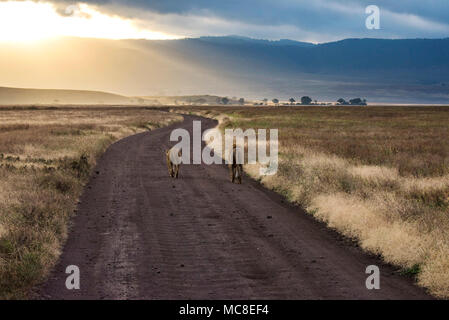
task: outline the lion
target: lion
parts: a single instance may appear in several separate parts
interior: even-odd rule
[[[237,151],[240,151],[239,150],[234,142],[232,150],[232,162],[231,160],[231,156],[229,153],[229,159],[231,163],[227,166],[229,166],[230,175],[232,183],[236,183],[236,179],[238,184],[242,184],[242,178],[243,168],[242,164],[238,164],[237,161],[238,157],[237,156]]]
[[[170,177],[178,179],[179,174],[179,170],[180,164],[175,164],[174,160],[173,162],[172,160],[174,155],[178,154],[178,158],[182,156],[182,150],[174,149],[176,148],[173,148],[166,150],[166,158],[168,170]]]

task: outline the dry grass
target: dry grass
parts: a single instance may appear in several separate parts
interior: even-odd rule
[[[279,170],[275,176],[258,177],[257,166],[246,166],[245,171],[268,187],[286,196],[289,200],[302,206],[310,213],[347,236],[358,239],[361,247],[368,251],[382,256],[385,261],[401,267],[405,273],[416,275],[418,283],[437,296],[449,299],[449,107],[290,107],[268,108],[216,108],[212,109],[200,108],[191,108],[192,112],[221,119],[221,128],[279,128]]]
[[[74,211],[77,200],[96,160],[110,144],[119,139],[135,133],[159,127],[181,119],[181,117],[143,108],[87,108],[0,108],[0,298],[25,298],[32,286],[44,278],[58,257],[61,246],[66,238],[69,219]]]

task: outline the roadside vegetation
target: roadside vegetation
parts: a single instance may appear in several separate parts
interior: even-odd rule
[[[266,186],[282,194],[289,200],[305,208],[308,212],[345,235],[356,239],[364,250],[382,257],[386,262],[399,266],[402,274],[416,277],[418,283],[438,297],[449,298],[449,107],[322,107],[312,107],[190,108],[191,112],[220,119],[220,128],[279,128],[279,169],[277,175],[260,177],[255,166],[245,166],[245,171]]]
[[[0,108],[0,299],[17,299],[26,298],[32,286],[44,278],[56,261],[67,235],[69,221],[75,210],[83,185],[87,180],[100,155],[115,141],[129,135],[161,127],[182,119],[180,116],[142,108],[123,107],[37,108],[10,107],[12,108]]]

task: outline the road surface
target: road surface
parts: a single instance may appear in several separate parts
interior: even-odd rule
[[[399,275],[395,269],[364,253],[353,243],[330,230],[297,207],[288,204],[283,198],[245,177],[242,185],[233,184],[229,181],[227,168],[223,165],[181,165],[179,181],[168,177],[165,161],[165,149],[170,146],[169,135],[174,128],[192,129],[192,121],[201,119],[186,115],[184,122],[150,132],[134,135],[112,145],[101,158],[83,194],[60,260],[48,279],[37,291],[41,299],[429,299],[424,290],[414,285],[413,280]],[[380,290],[367,290],[365,269],[370,265],[377,265],[380,269]],[[68,290],[65,285],[67,275],[65,270],[71,264],[80,268],[80,290]],[[215,127],[216,121],[201,118],[203,129]]]

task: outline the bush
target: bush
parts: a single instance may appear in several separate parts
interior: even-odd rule
[[[88,155],[82,154],[79,159],[73,160],[71,164],[71,168],[76,174],[79,178],[88,176],[90,172],[90,167],[88,159]]]

